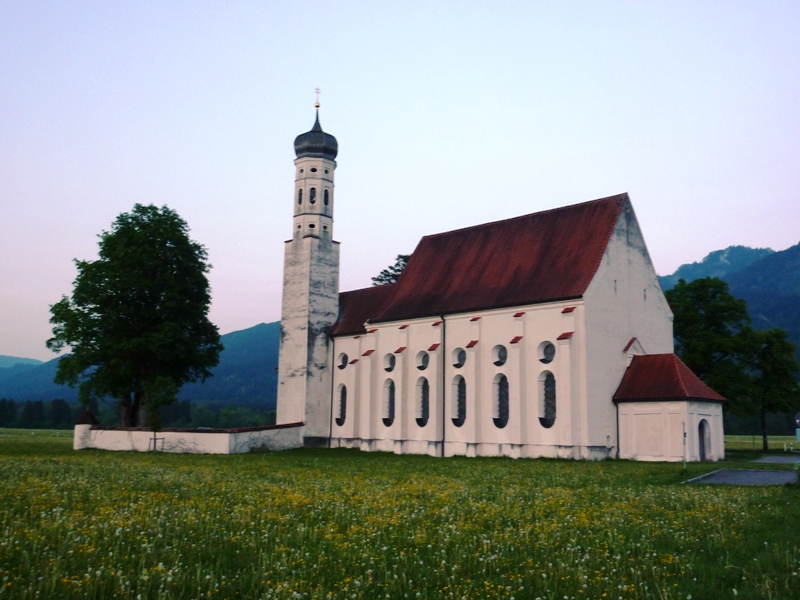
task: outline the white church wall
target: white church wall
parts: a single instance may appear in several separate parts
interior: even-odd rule
[[[672,314],[660,286],[632,207],[627,201],[616,224],[601,264],[584,296],[585,342],[586,354],[583,359],[589,367],[586,372],[585,392],[587,399],[587,412],[583,424],[586,445],[590,447],[616,447],[616,415],[612,398],[624,374],[629,360],[622,351],[632,337],[637,337],[647,354],[669,353],[673,351]]]

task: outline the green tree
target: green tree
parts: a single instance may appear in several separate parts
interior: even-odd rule
[[[158,425],[158,407],[173,401],[182,383],[206,379],[216,364],[222,347],[217,329],[207,318],[210,301],[210,289],[206,274],[210,268],[205,248],[189,239],[187,223],[168,207],[145,206],[136,204],[132,212],[122,214],[113,222],[111,231],[100,234],[98,261],[76,261],[78,272],[71,298],[64,297],[51,307],[53,335],[46,345],[55,352],[70,346],[71,354],[60,359],[55,382],[78,387],[81,403],[109,396],[118,400],[123,427],[147,423]]]
[[[68,403],[64,399],[56,398],[50,404],[48,414],[48,421],[51,427],[58,428],[73,425],[74,422],[72,412]]]
[[[372,278],[373,286],[376,286],[396,283],[400,275],[406,266],[411,255],[405,255],[399,254],[397,256],[395,264],[388,267],[380,272],[378,276]]]
[[[793,411],[800,403],[800,389],[798,385],[797,374],[800,370],[800,365],[795,354],[796,346],[788,340],[786,331],[778,328],[758,331],[748,328],[740,333],[742,358],[749,381],[749,390],[743,399],[744,412],[758,415],[760,420],[763,451],[769,450],[767,431],[767,414],[772,412]]]
[[[688,283],[682,279],[665,294],[674,315],[673,330],[675,341],[675,351],[693,372],[711,387],[731,401],[730,406],[737,413],[736,399],[746,393],[748,381],[741,359],[741,338],[739,334],[748,327],[750,322],[745,301],[737,299],[730,294],[727,283],[717,278],[701,278]]]
[[[763,449],[768,450],[766,413],[791,410],[800,402],[796,375],[800,369],[795,353],[795,347],[782,329],[756,331],[751,327],[745,301],[733,297],[729,292],[727,282],[714,278],[703,278],[688,283],[683,280],[665,294],[674,314],[675,352],[706,383],[728,399],[728,409],[739,415],[759,415],[761,424]]]

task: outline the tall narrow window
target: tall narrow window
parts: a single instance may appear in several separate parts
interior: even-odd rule
[[[452,387],[453,405],[453,413],[452,422],[456,427],[460,427],[464,424],[466,417],[466,383],[465,378],[459,375],[454,379]]]
[[[302,204],[303,192],[302,188],[298,190],[298,205]]]
[[[327,206],[329,205],[329,190],[325,188],[323,198],[324,196],[324,205]]]
[[[336,419],[335,418],[336,425],[340,427],[344,425],[346,418],[347,390],[345,385],[339,385],[339,398],[338,415]]]
[[[392,426],[395,416],[395,385],[392,379],[387,379],[384,384],[384,397],[383,424],[387,427]]]
[[[312,187],[309,191],[309,202],[313,205],[316,201],[316,188]]]
[[[429,403],[430,387],[427,378],[421,377],[417,383],[417,410],[416,421],[419,427],[424,427],[427,425],[429,417]]]
[[[556,382],[552,372],[546,371],[540,377],[539,383],[540,387],[540,415],[539,420],[541,425],[546,428],[552,427],[556,418]]]
[[[507,377],[502,374],[498,374],[493,383],[493,394],[494,398],[493,409],[493,419],[495,426],[502,429],[508,424],[509,416],[509,383]]]

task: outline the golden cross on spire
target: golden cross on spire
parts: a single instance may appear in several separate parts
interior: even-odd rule
[[[316,87],[314,91],[315,91],[316,97],[315,107],[318,108],[319,108],[320,105],[319,100],[319,96],[321,92],[321,89],[318,87]]]

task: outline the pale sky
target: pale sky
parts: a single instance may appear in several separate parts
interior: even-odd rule
[[[800,1],[647,2],[425,2],[43,1],[0,2],[0,354],[48,360],[49,306],[70,293],[76,272],[72,260],[96,258],[97,235],[137,202],[170,206],[190,224],[192,238],[207,247],[211,263],[212,319],[224,333],[280,319],[283,243],[291,234],[294,138],[314,124],[314,87],[322,88],[321,124],[339,140],[334,237],[341,242],[341,289],[362,288],[399,253],[411,253],[421,236],[625,192],[629,192],[659,275],[735,243],[781,250],[800,242]]]

